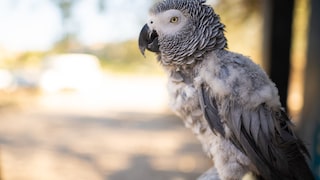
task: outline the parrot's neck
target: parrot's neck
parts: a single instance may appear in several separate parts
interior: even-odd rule
[[[196,73],[193,68],[189,69],[189,68],[187,69],[177,69],[173,71],[171,71],[170,77],[175,80],[178,81],[183,82],[187,84],[192,84]]]
[[[201,60],[194,61],[194,63],[188,64],[172,64],[174,63],[168,64],[162,64],[163,67],[172,80],[176,82],[185,82],[183,83],[189,84],[193,83],[194,79],[197,75],[199,70],[203,64],[207,64],[202,62],[205,61],[216,61],[217,59],[211,57],[219,57],[224,56],[227,52],[228,54],[228,50],[224,49],[217,49],[219,50],[214,50],[205,54],[204,55],[203,59]]]
[[[160,63],[165,66],[193,66],[204,59],[207,55],[215,51],[219,51],[224,50],[227,46],[226,40],[223,34],[222,30],[217,35],[206,39],[206,46],[202,47],[198,44],[193,46],[191,41],[185,40],[170,40],[168,44],[165,40],[160,40],[160,51],[157,55],[157,58]]]
[[[186,57],[180,61],[179,62],[181,63],[178,63],[167,57],[162,54],[164,53],[158,53],[157,55],[158,60],[165,69],[171,71],[178,71],[182,72],[186,74],[191,73],[192,70],[194,70],[194,67],[201,63],[203,61],[210,60],[210,58],[206,58],[212,54],[212,53],[217,55],[222,55],[228,52],[229,51],[224,48],[220,49],[219,49],[208,51],[206,51],[202,52],[201,57],[201,59],[194,57],[195,56]]]

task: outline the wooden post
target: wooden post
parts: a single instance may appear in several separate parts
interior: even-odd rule
[[[311,13],[309,23],[308,43],[307,56],[307,61],[306,65],[305,74],[304,106],[302,111],[301,122],[299,129],[299,133],[301,137],[305,140],[306,144],[309,148],[312,156],[312,162],[311,166],[316,177],[316,179],[320,179],[320,0],[311,0]]]
[[[290,70],[290,55],[292,36],[293,12],[294,4],[294,0],[268,0],[264,1],[263,0],[264,6],[264,60],[267,64],[266,63],[270,77],[275,83],[279,91],[280,99],[282,106],[286,108],[287,106],[288,85]]]

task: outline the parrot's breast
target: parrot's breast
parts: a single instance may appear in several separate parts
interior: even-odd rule
[[[232,176],[241,177],[248,171],[247,167],[249,166],[250,162],[247,157],[246,157],[233,145],[231,141],[217,133],[213,133],[207,121],[204,116],[204,113],[201,108],[200,102],[200,98],[199,79],[193,77],[197,77],[196,73],[192,72],[181,74],[175,71],[173,72],[169,72],[168,86],[169,104],[171,108],[177,115],[181,117],[186,127],[191,129],[201,143],[204,151],[210,159],[212,159],[215,165],[219,171],[219,173],[224,173],[228,176]],[[195,76],[187,77],[183,74],[189,75],[192,74]],[[226,166],[226,162],[233,166]],[[235,166],[238,171],[234,171]]]
[[[184,123],[187,128],[190,128],[200,141],[202,143],[203,149],[208,156],[211,157],[213,156],[210,150],[210,145],[214,141],[217,143],[219,137],[215,136],[212,132],[205,119],[204,118],[203,113],[200,107],[198,92],[196,88],[193,83],[188,82],[188,84],[182,81],[177,83],[176,78],[169,78],[168,86],[169,98],[169,103],[172,110],[179,116],[180,116]]]
[[[199,110],[199,102],[197,96],[197,91],[193,85],[194,84],[186,84],[182,82],[177,82],[173,81],[170,79],[168,83],[168,87],[170,104],[171,109],[184,119],[187,115],[192,114],[196,116],[202,116],[202,112],[200,111]],[[195,122],[186,122],[187,124],[185,125],[189,126]]]

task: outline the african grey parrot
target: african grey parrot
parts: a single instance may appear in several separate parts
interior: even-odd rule
[[[204,0],[165,0],[155,4],[150,11],[150,17],[146,25],[142,28],[139,38],[139,47],[143,55],[146,49],[157,54],[158,60],[168,75],[168,87],[171,108],[182,118],[186,126],[190,128],[202,143],[204,151],[212,159],[218,175],[220,179],[226,180],[241,179],[246,173],[251,172],[257,179],[290,179],[305,180],[314,178],[304,157],[309,155],[305,146],[293,131],[291,122],[279,102],[278,90],[262,69],[247,57],[227,50],[227,41],[224,35],[224,26],[220,21],[219,17],[210,6],[206,5]]]

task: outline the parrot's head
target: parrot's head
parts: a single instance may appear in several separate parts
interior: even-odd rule
[[[175,64],[179,65],[186,64],[192,64],[197,60],[203,59],[204,54],[212,51],[216,49],[223,49],[228,45],[224,33],[224,26],[220,21],[219,17],[210,6],[206,5],[204,0],[164,0],[154,5],[150,10],[150,15],[148,21],[141,30],[139,38],[139,49],[143,55],[146,49],[150,51],[158,54],[158,58],[162,64]]]

